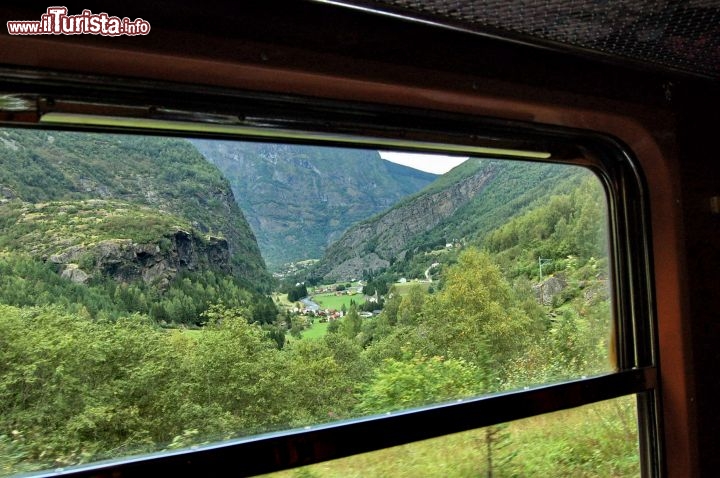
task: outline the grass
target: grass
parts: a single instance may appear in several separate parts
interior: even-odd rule
[[[316,318],[314,324],[310,328],[303,331],[302,336],[303,339],[315,339],[320,338],[326,335],[329,322],[320,323]]]
[[[181,329],[182,334],[194,339],[197,340],[200,338],[202,334],[207,332],[203,329]]]
[[[272,298],[278,308],[282,310],[287,310],[291,309],[295,307],[295,303],[288,300],[288,294],[284,293],[274,292],[272,294]]]
[[[343,295],[337,296],[333,293],[326,293],[324,294],[319,294],[312,296],[312,300],[317,303],[323,308],[341,310],[343,303],[348,310],[352,299],[358,305],[359,305],[365,302],[364,296],[362,294],[348,295]]]
[[[402,284],[398,283],[393,284],[397,293],[401,296],[408,295],[412,287],[418,286],[425,292],[427,292],[429,288],[432,284],[428,282],[411,282],[413,281]]]
[[[173,233],[178,229],[192,230],[190,223],[180,217],[145,206],[114,200],[93,200],[59,201],[33,204],[16,202],[6,204],[0,207],[0,217],[4,224],[3,236],[0,240],[3,246],[12,249],[47,255],[63,251],[73,246],[95,244],[102,241],[114,239],[129,239],[138,243],[158,242],[165,236]]]
[[[638,442],[634,402],[633,396],[512,422],[499,431],[505,438],[499,441],[493,454],[493,477],[523,476],[622,477],[639,476]],[[266,476],[277,478],[357,478],[371,476],[402,478],[427,477],[464,478],[488,476],[485,428],[470,431],[322,463],[302,468],[280,472]]]

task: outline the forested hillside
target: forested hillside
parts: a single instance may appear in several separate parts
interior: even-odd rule
[[[517,162],[506,162],[471,158],[418,193],[403,200],[393,207],[353,227],[330,247],[312,274],[323,279],[344,280],[376,274],[392,267],[397,276],[419,277],[437,258],[427,256],[416,258],[416,254],[469,244],[481,244],[487,234],[533,205],[546,199],[551,191],[563,191],[577,185],[580,178],[589,173],[576,168]]]
[[[274,304],[256,291],[267,290],[271,283],[253,236],[234,200],[227,181],[186,140],[149,137],[3,129],[0,133],[0,277],[0,302],[18,307],[55,305],[97,320],[114,320],[132,313],[142,313],[164,326],[196,326],[205,322],[201,314],[213,304],[222,302],[229,306],[251,303],[253,317],[261,323],[272,323],[277,313]]]
[[[220,141],[192,140],[193,144],[204,154],[207,159],[218,167],[229,180],[239,204],[256,234],[263,256],[271,268],[293,261],[320,258],[327,246],[339,238],[345,230],[354,224],[392,206],[400,199],[421,189],[435,179],[435,175],[382,160],[376,151],[310,146]]]
[[[104,218],[102,239],[91,234],[81,240],[86,246],[101,240],[130,239],[160,243],[180,229],[189,234],[192,228],[199,235],[222,237],[227,242],[232,268],[237,277],[251,284],[268,284],[268,277],[253,234],[237,205],[227,182],[217,170],[205,160],[188,141],[180,139],[11,129],[0,131],[0,194],[4,220],[17,219],[17,227],[34,218],[33,204],[49,213],[52,208],[71,213],[65,217],[75,217],[73,211],[86,209],[89,204]],[[58,237],[70,233],[78,237],[87,234],[68,223],[63,231],[37,232],[34,237],[16,238],[15,245],[28,241],[47,253],[62,254],[68,247],[77,246],[79,241],[57,242]],[[140,238],[127,237],[126,228],[142,233]],[[50,250],[46,241],[54,241],[55,248]],[[106,201],[89,203],[88,199]],[[108,234],[109,226],[115,229]],[[53,205],[45,204],[60,201]]]

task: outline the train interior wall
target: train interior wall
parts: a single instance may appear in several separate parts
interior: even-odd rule
[[[601,128],[624,139],[622,121],[612,127],[613,118],[626,117],[643,129],[637,147],[643,149],[642,140],[654,142],[656,151],[639,158],[649,183],[653,218],[654,275],[657,286],[662,394],[666,395],[664,428],[668,476],[712,476],[720,466],[720,412],[720,382],[717,378],[720,364],[720,212],[712,206],[720,201],[720,165],[717,141],[720,122],[720,88],[716,81],[570,52],[559,52],[348,11],[328,11],[318,4],[283,3],[283,9],[254,5],[240,12],[232,3],[171,9],[166,2],[142,5],[137,2],[115,2],[113,14],[152,19],[153,34],[141,39],[75,38],[19,38],[0,35],[0,62],[4,67],[103,75],[322,97],[342,101],[363,101],[553,123],[571,127]],[[35,18],[36,12],[20,2],[8,2],[4,18]]]

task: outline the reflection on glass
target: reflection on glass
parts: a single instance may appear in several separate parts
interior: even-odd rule
[[[428,477],[448,478],[536,476],[599,477],[636,477],[640,475],[635,397],[630,396],[574,409],[533,417],[508,423],[386,449],[263,476],[270,478],[293,478]]]

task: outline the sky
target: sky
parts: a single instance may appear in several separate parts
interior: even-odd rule
[[[424,171],[436,174],[442,174],[468,159],[467,157],[448,156],[440,155],[380,151],[380,155],[383,159]]]

